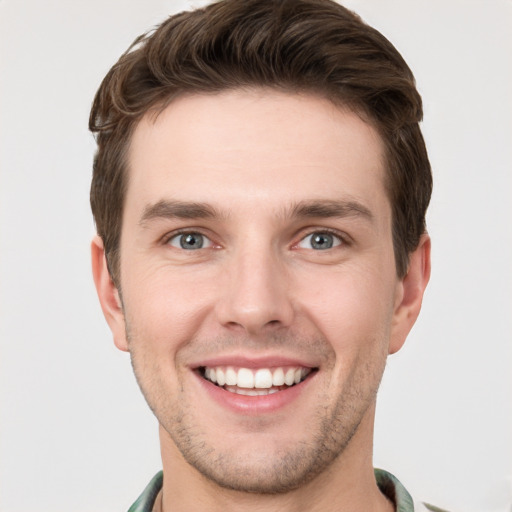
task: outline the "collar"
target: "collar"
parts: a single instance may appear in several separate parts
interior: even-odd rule
[[[382,493],[394,503],[396,512],[414,512],[414,506],[412,498],[405,488],[395,476],[381,469],[375,469],[375,476],[378,486]],[[127,512],[152,512],[153,507],[157,496],[163,485],[163,472],[159,471],[152,479],[139,497],[130,508]]]

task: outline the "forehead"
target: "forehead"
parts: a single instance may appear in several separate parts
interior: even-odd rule
[[[125,206],[141,210],[149,203],[168,198],[177,200],[207,202],[215,206],[244,207],[262,205],[272,208],[307,199],[338,199],[347,196],[369,202],[384,198],[384,154],[382,141],[376,130],[353,112],[339,108],[324,98],[257,89],[228,91],[217,94],[184,96],[174,101],[158,114],[148,114],[140,121],[133,135],[128,154],[128,187]]]

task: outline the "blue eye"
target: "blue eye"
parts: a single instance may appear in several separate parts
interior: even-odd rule
[[[187,233],[183,233],[176,235],[169,239],[168,244],[174,247],[179,248],[186,250],[196,250],[212,246],[212,242],[208,238],[203,235],[199,233],[193,232],[189,232]]]
[[[298,245],[298,247],[307,249],[322,250],[327,250],[337,246],[341,245],[342,241],[339,237],[331,233],[327,232],[314,232],[302,239]]]

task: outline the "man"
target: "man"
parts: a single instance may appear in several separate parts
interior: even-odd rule
[[[412,73],[392,44],[348,10],[328,0],[228,0],[170,18],[151,34],[140,37],[109,72],[95,97],[89,124],[98,141],[90,199],[98,233],[92,244],[93,272],[99,298],[117,348],[130,352],[136,379],[159,422],[163,467],[130,511],[260,510],[357,511],[426,510],[424,505],[416,505],[396,477],[372,467],[372,444],[376,394],[388,354],[399,351],[418,315],[430,271],[430,241],[425,229],[425,213],[431,194],[431,171],[419,125],[423,111]]]

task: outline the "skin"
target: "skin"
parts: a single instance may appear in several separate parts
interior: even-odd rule
[[[391,207],[384,188],[383,144],[377,132],[353,112],[340,109],[323,98],[257,89],[180,97],[157,116],[148,114],[135,129],[129,152],[129,177],[121,235],[121,294],[114,286],[107,271],[101,238],[92,243],[93,272],[102,308],[118,348],[130,352],[138,383],[159,421],[164,473],[163,510],[240,510],[392,510],[392,506],[376,488],[372,465],[372,444],[376,394],[388,354],[399,350],[416,319],[430,272],[430,240],[425,234],[411,257],[409,271],[403,279],[397,278],[391,234]],[[212,398],[195,370],[200,362],[216,357],[255,360],[262,357],[297,361],[316,370],[295,398],[269,412],[232,410]],[[186,250],[180,246],[180,230],[204,235],[202,249]],[[327,233],[334,245],[321,250],[311,244],[312,233]]]

